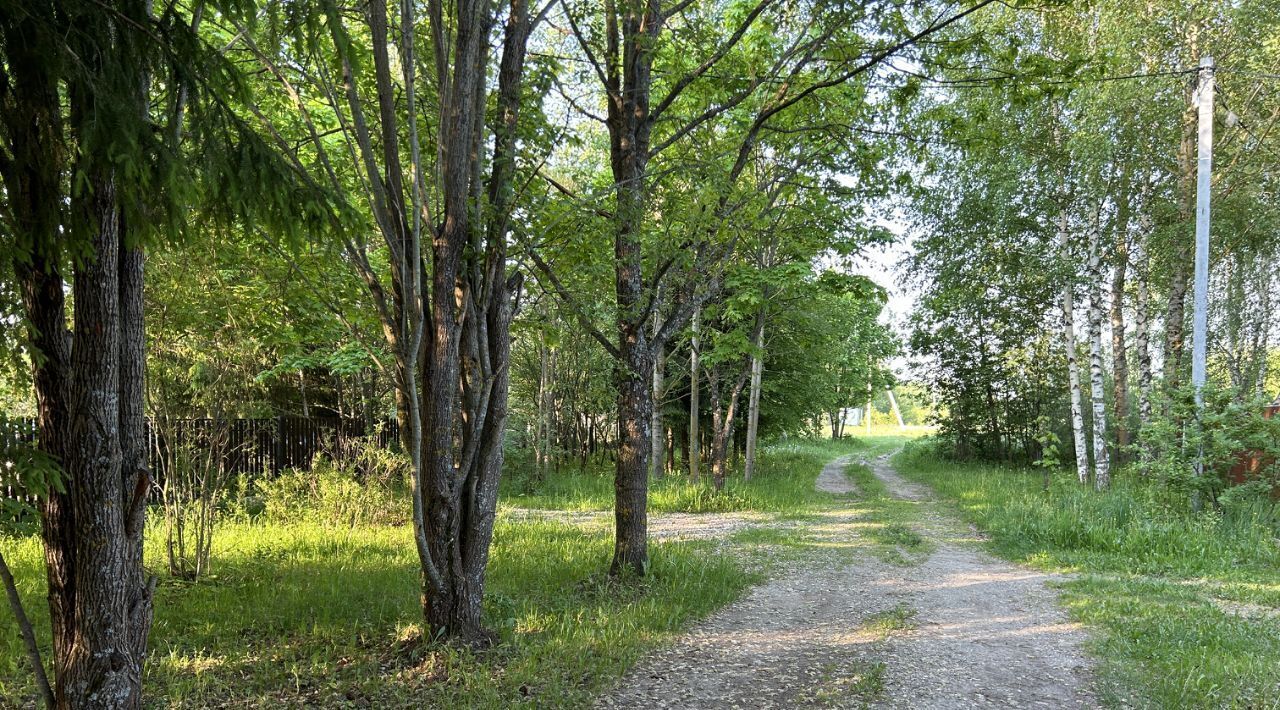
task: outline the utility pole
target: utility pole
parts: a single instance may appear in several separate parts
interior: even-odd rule
[[[1198,406],[1203,406],[1203,388],[1206,382],[1207,314],[1209,260],[1210,200],[1214,103],[1214,63],[1212,57],[1202,57],[1199,68],[1196,98],[1198,104],[1198,156],[1195,243],[1192,363],[1192,380]]]
[[[868,378],[866,392],[866,427],[867,435],[870,436],[872,432],[872,393],[871,370],[871,359],[868,357]]]
[[[1206,380],[1208,276],[1209,266],[1210,191],[1211,187],[1214,98],[1214,63],[1212,57],[1206,56],[1200,62],[1196,95],[1198,111],[1198,149],[1195,242],[1194,286],[1192,348],[1192,379],[1198,411],[1203,409],[1203,390]],[[1195,468],[1196,476],[1202,476],[1204,471],[1203,446],[1201,442]],[[1198,511],[1203,503],[1197,490],[1192,497],[1192,508]]]
[[[901,429],[905,428],[905,424],[892,389],[886,386],[886,391],[892,411],[896,418],[900,430]]]

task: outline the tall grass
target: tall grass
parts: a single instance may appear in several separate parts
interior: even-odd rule
[[[1183,496],[1174,495],[1130,472],[1120,472],[1109,491],[1101,494],[1078,484],[1067,472],[1053,476],[1048,490],[1043,489],[1043,473],[1024,469],[983,466],[960,466],[937,457],[926,441],[909,445],[896,461],[904,473],[930,484],[940,495],[955,501],[970,520],[989,533],[1000,552],[1016,559],[1040,559],[1070,569],[1193,577],[1229,573],[1236,577],[1252,574],[1271,579],[1280,565],[1280,547],[1276,543],[1274,520],[1269,510],[1260,506],[1228,512],[1212,509],[1193,514]]]
[[[1068,472],[1055,475],[1045,490],[1041,472],[979,465],[960,465],[943,460],[927,441],[909,446],[894,462],[903,475],[928,484],[989,536],[992,548],[1003,556],[1050,570],[1076,573],[1064,586],[1064,599],[1073,617],[1099,629],[1094,646],[1103,660],[1103,692],[1108,704],[1160,708],[1280,708],[1280,569],[1280,547],[1277,543],[1273,506],[1256,503],[1225,510],[1191,511],[1183,495],[1172,493],[1158,484],[1121,472],[1110,490],[1100,493],[1078,485]],[[1260,604],[1258,617],[1239,614]]]

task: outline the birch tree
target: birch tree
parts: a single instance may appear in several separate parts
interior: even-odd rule
[[[1094,485],[1100,491],[1110,486],[1110,463],[1107,434],[1107,407],[1104,384],[1104,361],[1102,324],[1106,308],[1102,288],[1103,275],[1101,245],[1101,226],[1096,212],[1088,237],[1088,276],[1089,286],[1088,327],[1090,347],[1090,357],[1089,361]]]
[[[1090,460],[1083,411],[1083,394],[1079,377],[1078,350],[1075,337],[1074,302],[1075,283],[1073,278],[1068,278],[1062,289],[1061,303],[1062,319],[1062,341],[1067,363],[1072,437],[1074,446],[1077,478],[1081,484],[1088,484],[1090,475]],[[1068,219],[1065,209],[1058,214],[1058,246],[1060,255],[1064,264],[1071,264]]]

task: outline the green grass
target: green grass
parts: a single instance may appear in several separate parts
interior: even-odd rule
[[[917,610],[903,602],[890,609],[870,616],[863,624],[863,628],[886,636],[895,631],[909,630],[916,628],[915,620]]]
[[[703,543],[654,543],[652,573],[642,580],[612,581],[604,574],[611,550],[610,540],[560,523],[499,522],[493,548],[485,613],[504,643],[480,656],[456,649],[427,650],[405,641],[418,635],[420,617],[415,556],[407,526],[339,530],[314,524],[236,523],[224,526],[217,537],[216,576],[192,585],[165,577],[158,590],[146,681],[151,704],[170,706],[313,704],[328,706],[364,699],[375,706],[502,707],[531,696],[544,706],[580,706],[624,671],[642,652],[680,628],[732,600],[758,578]],[[38,629],[47,629],[39,545],[32,538],[2,541]],[[8,615],[0,623],[4,663],[0,670],[0,698],[30,697],[29,675]],[[148,552],[158,560],[157,538],[152,535]]]
[[[885,486],[874,474],[868,466],[854,463],[846,467],[845,473],[861,491],[860,504],[865,509],[864,518],[868,523],[867,537],[876,544],[875,554],[881,559],[892,564],[904,566],[917,564],[927,558],[934,546],[909,525],[919,517],[914,503],[890,496]],[[893,451],[901,442],[897,440],[885,440],[883,447]]]
[[[215,539],[213,574],[197,583],[182,582],[161,572],[146,675],[147,704],[158,707],[235,707],[325,706],[492,708],[523,702],[539,707],[585,707],[646,651],[737,597],[762,578],[760,568],[708,541],[651,542],[652,572],[643,579],[611,580],[604,574],[611,556],[612,534],[547,520],[498,519],[487,580],[485,623],[502,637],[495,649],[480,654],[416,642],[421,630],[417,564],[404,499],[390,490],[365,491],[356,505],[347,480],[300,488],[286,479],[268,490],[267,512],[255,521],[241,515],[222,524]],[[798,441],[766,448],[755,481],[732,480],[726,495],[670,480],[655,487],[653,511],[758,510],[775,514],[779,520],[804,520],[834,500],[812,489],[824,462],[863,444]],[[509,484],[502,504],[557,506],[572,509],[609,509],[613,490],[608,477],[566,473],[536,493],[511,499]],[[42,642],[48,644],[42,555],[37,538],[0,538]],[[29,671],[11,615],[0,613],[0,705],[29,706],[34,698]],[[780,550],[788,536],[741,531],[742,544]],[[163,536],[155,524],[148,532],[146,558],[150,566],[163,565]]]
[[[1063,584],[1064,600],[1074,618],[1099,629],[1095,646],[1102,660],[1104,698],[1112,704],[1149,707],[1242,708],[1280,708],[1280,620],[1242,618],[1223,610],[1224,602],[1280,606],[1280,550],[1270,521],[1260,517],[1223,515],[1214,511],[1195,514],[1156,484],[1120,474],[1111,490],[1101,494],[1078,486],[1067,473],[1057,474],[1046,492],[1040,472],[941,461],[928,445],[915,445],[894,461],[906,477],[928,484],[989,536],[991,549],[1004,557],[1049,570],[1077,573],[1074,579]]]
[[[814,490],[814,481],[825,463],[839,455],[867,450],[869,445],[864,439],[824,440],[793,439],[763,447],[753,480],[747,483],[738,476],[729,478],[723,492],[713,490],[708,473],[699,484],[690,484],[686,476],[670,476],[650,483],[650,511],[657,513],[690,513],[756,511],[784,514],[803,514],[830,501],[830,496]],[[579,511],[612,511],[614,497],[613,472],[611,468],[569,469],[548,475],[544,481],[525,476],[510,476],[503,480],[502,504],[519,507]]]
[[[823,707],[850,707],[850,701],[856,701],[858,707],[867,708],[884,694],[886,665],[884,662],[859,660],[845,665],[829,664],[822,669],[824,680],[800,698],[802,702]]]

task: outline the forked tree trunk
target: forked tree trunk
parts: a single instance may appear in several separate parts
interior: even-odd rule
[[[97,133],[99,91],[106,85],[134,85],[138,124],[144,120],[146,71],[120,39],[149,20],[143,3],[127,2],[101,14],[89,9],[84,17],[53,17],[60,8],[34,5],[22,17],[4,22],[7,69],[17,74],[1,118],[11,151],[1,163],[8,215],[17,226],[16,241],[22,257],[12,259],[31,351],[40,449],[60,463],[64,492],[53,491],[39,503],[48,587],[55,703],[58,708],[135,708],[141,705],[142,663],[152,616],[152,595],[140,562],[148,480],[141,441],[143,376],[142,255],[136,238],[125,238],[112,160],[91,137],[82,141],[73,166],[61,146]],[[64,85],[48,49],[69,45],[82,73]],[[75,306],[72,332],[67,331],[68,315],[62,266],[70,249],[78,252],[70,283]],[[67,197],[63,180],[70,169],[80,174],[78,194]],[[84,31],[72,37],[55,36],[64,21]]]
[[[1083,413],[1083,396],[1079,375],[1074,317],[1074,280],[1068,277],[1061,296],[1063,332],[1063,344],[1067,362],[1071,407],[1072,432],[1076,464],[1077,478],[1081,484],[1087,484],[1089,480],[1089,460]],[[1071,263],[1068,245],[1069,236],[1066,212],[1059,213],[1058,224],[1058,240],[1060,257],[1064,265]]]
[[[518,114],[530,21],[526,0],[511,0],[499,61],[492,166],[487,185],[478,184],[488,86],[486,74],[493,10],[485,3],[460,2],[455,6],[452,72],[442,142],[443,225],[433,247],[430,332],[427,349],[430,371],[424,374],[424,496],[428,550],[441,579],[428,581],[424,612],[430,630],[467,641],[485,644],[493,639],[481,622],[485,576],[495,517],[508,403],[510,328],[520,290],[520,273],[508,275],[506,253],[515,170]],[[487,219],[472,219],[475,197],[487,187]],[[440,7],[429,13],[441,17]]]
[[[75,271],[71,284],[76,306],[73,332],[69,338],[63,326],[65,311],[56,267],[40,259],[18,271],[29,321],[50,328],[33,342],[45,356],[35,370],[42,450],[61,458],[66,493],[53,493],[43,503],[42,535],[45,545],[58,708],[140,708],[142,667],[152,615],[152,592],[142,569],[142,538],[149,481],[142,444],[142,258],[139,249],[124,248],[113,176],[98,172],[91,181],[93,194],[71,202],[83,222],[95,226],[88,257]]]
[[[711,460],[713,483],[716,490],[723,490],[728,475],[728,456],[729,442],[736,417],[737,405],[750,372],[749,368],[743,370],[732,384],[727,396],[722,393],[720,379],[721,366],[717,365],[711,368],[709,387],[712,412],[712,443]]]
[[[367,245],[347,241],[346,249],[377,307],[396,366],[397,412],[415,473],[412,490],[414,541],[422,573],[422,608],[429,636],[483,645],[493,639],[480,623],[485,569],[491,537],[507,407],[510,323],[520,288],[519,279],[507,275],[506,253],[515,167],[517,121],[530,20],[525,0],[510,0],[496,82],[492,153],[487,181],[481,176],[486,157],[484,124],[489,95],[489,49],[498,8],[482,0],[466,0],[448,5],[428,0],[426,23],[415,18],[416,4],[401,3],[397,39],[391,40],[386,0],[372,0],[363,7],[372,62],[373,107],[358,90],[347,16],[327,4],[327,25],[342,74],[342,85],[325,87],[327,96],[341,96],[346,106],[333,106],[348,117],[343,127],[356,152],[370,208],[390,260],[390,284],[371,267]],[[433,181],[440,202],[438,219],[428,219],[427,166],[420,143],[415,32],[423,23],[433,35],[439,115]],[[393,77],[392,44],[400,64],[401,77]],[[324,148],[317,136],[313,148],[323,154]]]

